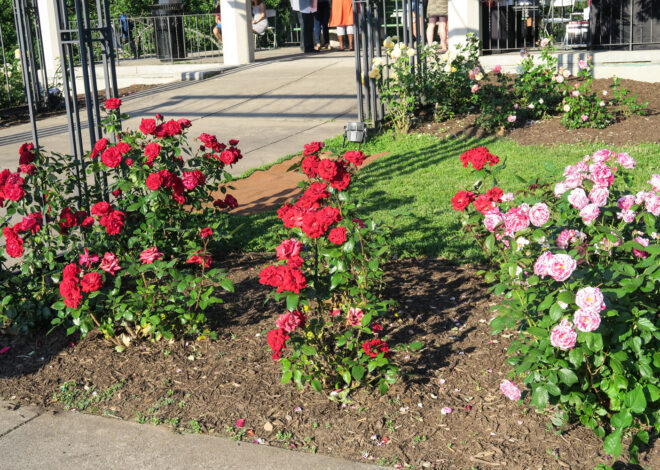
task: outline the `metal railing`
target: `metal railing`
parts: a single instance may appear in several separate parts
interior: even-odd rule
[[[541,38],[552,36],[559,48],[600,48],[621,49],[660,48],[660,28],[654,26],[660,17],[660,3],[646,0],[505,0],[494,1],[482,1],[481,19],[481,36],[484,53],[497,53],[537,47]]]

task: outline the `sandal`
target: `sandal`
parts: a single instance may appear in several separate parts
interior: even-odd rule
[[[326,50],[331,51],[333,49],[331,45],[329,44],[327,44],[326,49]]]
[[[314,50],[319,51],[321,50],[321,44],[316,44],[316,47],[315,45]]]

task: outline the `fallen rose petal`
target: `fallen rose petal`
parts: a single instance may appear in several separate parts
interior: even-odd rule
[[[443,407],[441,410],[441,414],[444,415],[449,414],[453,412],[453,409],[449,407]]]
[[[236,422],[236,426],[241,428],[244,427],[245,423],[245,419],[238,419]]]

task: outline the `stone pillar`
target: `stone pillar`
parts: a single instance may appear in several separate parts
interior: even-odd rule
[[[251,0],[221,0],[222,35],[223,39],[223,54],[224,64],[229,65],[240,65],[254,62],[254,56],[255,40],[252,28]]]
[[[467,33],[473,33],[480,37],[480,6],[481,2],[478,0],[449,0],[448,28],[449,42],[450,48],[455,49],[456,45],[465,42]]]
[[[51,83],[60,64],[60,59],[59,38],[57,30],[56,7],[54,0],[37,0],[37,5],[39,12],[39,18],[42,35],[43,50],[47,76]]]

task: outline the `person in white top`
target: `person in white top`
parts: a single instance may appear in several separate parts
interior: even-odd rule
[[[266,8],[264,0],[252,0],[252,14],[253,18],[252,23],[253,32],[256,34],[263,35],[268,25],[266,14]]]

